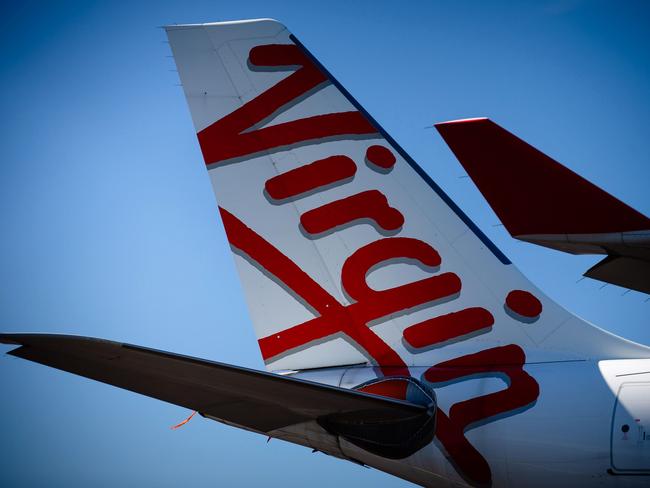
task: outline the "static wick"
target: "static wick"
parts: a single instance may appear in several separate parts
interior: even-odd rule
[[[190,421],[197,412],[198,411],[195,411],[191,413],[191,415],[181,422],[171,427],[169,427],[173,430],[177,429],[186,424]]]

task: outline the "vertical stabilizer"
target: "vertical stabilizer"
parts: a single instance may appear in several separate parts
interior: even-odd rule
[[[167,31],[194,124],[249,305],[261,351],[269,369],[302,369],[370,362],[384,373],[407,374],[409,366],[433,364],[478,351],[489,345],[515,344],[524,349],[529,360],[640,355],[637,346],[613,337],[577,319],[543,295],[504,256],[422,170],[311,55],[282,24],[269,19],[209,24],[170,26]]]

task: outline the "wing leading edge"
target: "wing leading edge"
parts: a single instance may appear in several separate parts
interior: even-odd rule
[[[400,434],[406,424],[418,429],[418,424],[431,424],[431,408],[399,400],[244,368],[132,345],[92,338],[62,335],[28,334],[0,334],[0,342],[22,346],[12,350],[8,354],[86,377],[197,411],[203,416],[261,434],[283,437],[282,432],[293,432],[291,441],[326,451],[322,445],[295,433],[297,424],[313,424],[308,430],[323,428],[320,437],[341,435],[345,437],[345,426],[349,423],[367,422],[369,426],[384,425],[390,429],[391,424]],[[409,443],[409,436],[392,439],[398,444]],[[333,431],[332,426],[339,426],[340,432]],[[364,442],[375,442],[373,438],[365,438]]]

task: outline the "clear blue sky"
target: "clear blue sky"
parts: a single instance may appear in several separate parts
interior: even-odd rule
[[[103,337],[256,368],[263,367],[187,109],[161,24],[272,17],[284,22],[518,266],[549,295],[579,315],[618,334],[650,345],[650,303],[644,295],[586,279],[575,283],[598,258],[571,256],[513,241],[486,204],[436,132],[427,125],[454,118],[487,116],[641,211],[650,216],[650,28],[650,4],[642,1],[432,2],[277,2],[252,0],[199,2],[4,2],[0,8],[0,97],[3,114],[0,150],[0,329],[4,331],[66,333]],[[167,428],[190,413],[177,407],[4,355],[0,359],[0,486],[256,486],[264,483],[273,486],[406,486],[406,482],[293,446],[197,418],[176,432]]]

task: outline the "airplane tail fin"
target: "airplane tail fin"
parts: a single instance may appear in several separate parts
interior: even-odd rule
[[[569,314],[534,287],[438,186],[324,68],[283,25],[272,19],[172,26],[166,28],[204,158],[241,279],[264,360],[270,370],[317,368],[370,362],[384,374],[407,375],[410,366],[435,364],[494,345],[513,344],[525,350],[529,360],[641,354],[632,344],[614,338],[617,347],[605,347],[610,337]]]
[[[517,137],[487,118],[480,118],[445,122],[434,125],[512,235],[516,237],[528,235],[551,234],[598,234],[645,230],[650,229],[650,219]]]
[[[609,254],[607,258],[585,273],[586,276],[645,292],[650,294],[650,219],[515,136],[487,118],[454,121],[436,124],[437,129],[511,234],[517,239],[575,254]]]

